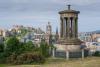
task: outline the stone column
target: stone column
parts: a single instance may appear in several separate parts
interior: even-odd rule
[[[66,51],[66,59],[69,60],[69,51]]]
[[[68,37],[66,38],[70,38],[70,17],[68,17],[67,28],[68,33],[67,31],[68,34]]]
[[[70,36],[72,39],[73,35],[73,18],[71,16],[70,21],[70,27],[71,25],[70,30]]]
[[[54,59],[55,55],[55,48],[53,48],[52,52],[52,56]]]
[[[65,33],[66,35],[65,30],[65,18],[63,18],[63,38],[65,38]]]
[[[68,35],[68,27],[67,29],[68,25],[67,27],[68,23],[68,18],[64,18],[66,19],[66,39]]]
[[[82,49],[82,59],[84,59],[84,49]]]
[[[72,24],[72,30],[73,34],[72,32],[72,37],[75,38],[75,34],[76,36],[75,31],[75,17],[73,17]]]
[[[78,35],[78,18],[75,18],[75,36],[77,39]]]
[[[63,36],[63,20],[64,19],[60,18],[60,22],[61,20],[60,25],[60,38],[64,37]]]

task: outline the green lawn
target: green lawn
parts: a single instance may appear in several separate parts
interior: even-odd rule
[[[64,59],[63,60],[61,59],[51,59],[53,60],[49,59],[49,60],[46,64],[38,66],[39,67],[100,67],[100,57],[91,57],[87,58],[83,59],[85,60],[79,59],[71,59],[68,61]]]
[[[6,67],[6,65],[4,64],[0,64],[0,67]]]
[[[49,58],[47,62],[45,64],[41,65],[23,65],[9,66],[1,65],[0,67],[100,67],[100,57],[90,57],[86,58],[84,60],[80,59],[71,59],[68,61],[64,59],[53,59]]]

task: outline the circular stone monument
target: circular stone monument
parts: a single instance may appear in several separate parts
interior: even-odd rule
[[[58,40],[56,46],[55,44],[56,50],[60,51],[64,51],[67,52],[65,51],[69,52],[69,58],[71,56],[76,57],[77,53],[82,54],[78,52],[81,52],[80,46],[82,42],[82,41],[78,39],[78,14],[81,12],[74,10],[73,11],[70,7],[70,5],[68,5],[68,9],[63,11],[61,11],[59,12],[60,16],[60,21],[61,19],[60,26],[60,39]]]

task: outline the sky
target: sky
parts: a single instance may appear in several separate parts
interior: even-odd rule
[[[52,27],[53,31],[54,32],[55,32],[57,27],[59,28],[60,25],[60,21],[58,12],[64,10],[68,9],[66,5],[70,4],[72,5],[71,8],[76,10],[80,11],[79,18],[78,27],[79,25],[78,29],[79,27],[79,32],[85,32],[97,30],[100,30],[100,0],[0,0],[0,28],[3,28],[8,29],[12,27],[14,25],[20,25],[36,27],[37,29],[37,27],[41,27],[41,29],[45,30],[46,26],[48,22],[51,22]]]

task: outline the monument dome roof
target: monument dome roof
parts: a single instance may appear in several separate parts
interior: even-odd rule
[[[68,9],[66,10],[60,11],[59,14],[68,13],[76,13],[77,14],[81,12],[79,11],[73,10],[69,7],[72,5],[68,5]]]

